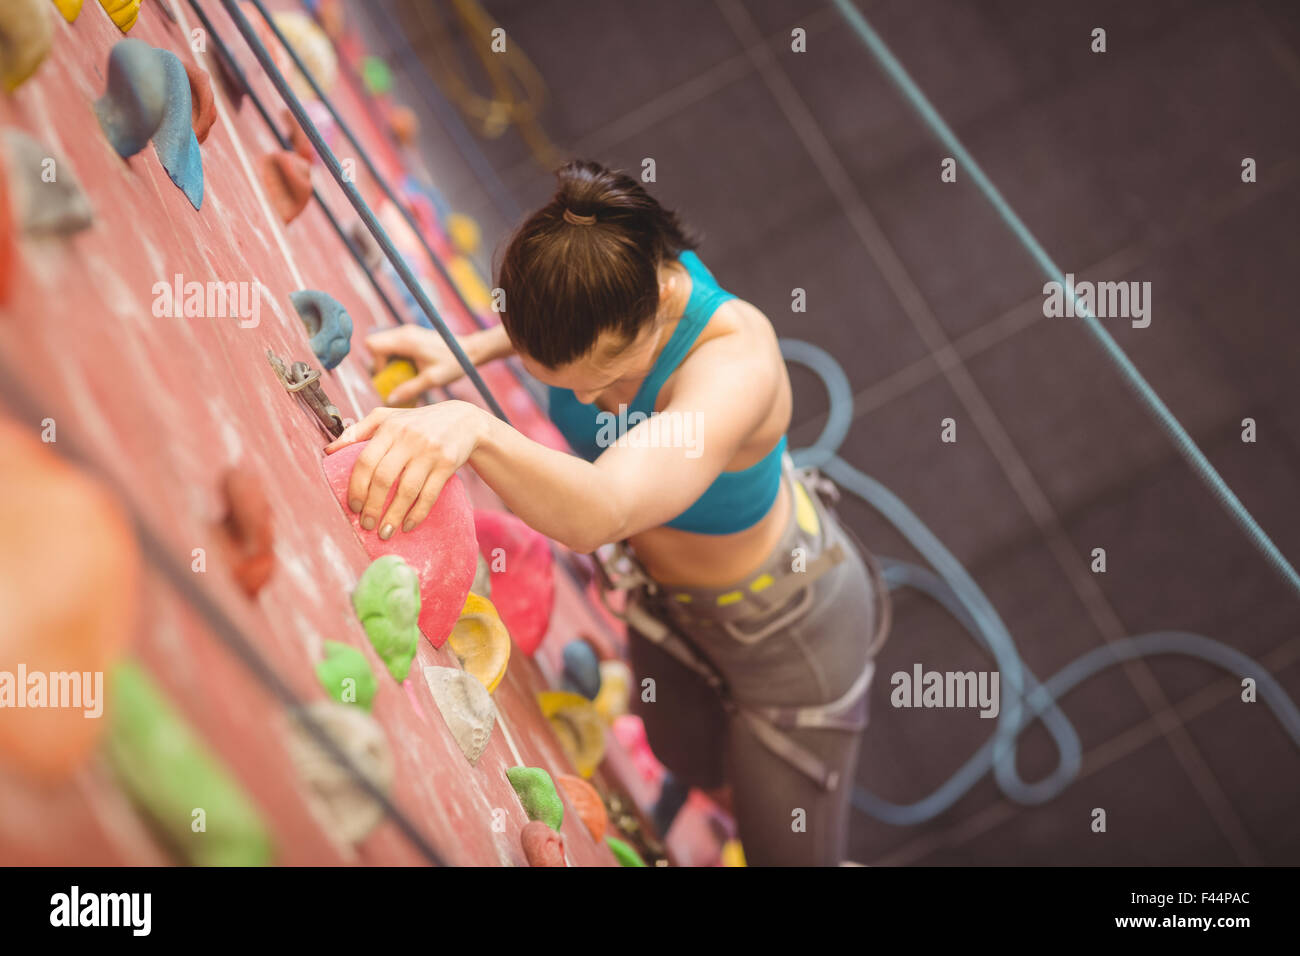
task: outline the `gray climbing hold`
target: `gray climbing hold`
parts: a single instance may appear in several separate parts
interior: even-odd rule
[[[480,552],[477,557],[477,570],[470,591],[488,601],[491,597],[491,574],[489,566]]]
[[[573,640],[565,646],[562,653],[563,664],[562,689],[579,694],[589,700],[594,700],[599,693],[601,682],[599,662],[593,649],[585,640]]]
[[[338,366],[349,351],[353,325],[350,316],[340,303],[327,293],[316,290],[301,290],[290,294],[290,299],[307,329],[312,350],[325,369],[331,370]]]
[[[307,783],[313,798],[313,810],[329,832],[350,843],[360,842],[383,817],[383,809],[363,788],[350,773],[320,746],[298,719],[292,719],[289,738],[291,759],[300,777]],[[308,716],[321,726],[360,770],[385,793],[390,791],[394,775],[394,760],[382,727],[362,709],[330,700],[313,702],[304,708]]]
[[[79,181],[69,163],[26,133],[16,128],[7,128],[2,131],[17,222],[24,232],[36,236],[69,235],[89,227],[93,221],[93,210]]]
[[[425,666],[424,675],[433,697],[448,727],[467,760],[473,765],[486,749],[494,727],[496,714],[493,700],[481,681],[459,668]]]

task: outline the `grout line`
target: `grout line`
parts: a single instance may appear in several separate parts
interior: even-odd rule
[[[871,865],[878,866],[901,866],[918,863],[931,853],[943,848],[960,846],[999,826],[1027,808],[1002,796],[997,802],[944,830],[925,834],[891,851]],[[1083,762],[1075,782],[1087,779],[1158,738],[1157,719],[1153,716],[1103,742],[1084,755]],[[1236,677],[1226,677],[1204,686],[1170,708],[1175,720],[1185,723],[1198,717],[1235,696],[1241,688]],[[1259,662],[1274,676],[1300,659],[1300,638],[1293,638],[1262,657]]]
[[[755,43],[756,27],[738,0],[714,0],[741,39],[753,52],[760,74],[832,192],[841,203],[859,237],[1004,472],[1107,643],[1126,636],[1123,623],[1072,544],[1046,496],[968,370],[954,352],[947,335],[850,178],[819,125],[768,47]],[[1185,729],[1167,718],[1168,699],[1149,667],[1137,659],[1124,662],[1123,669],[1150,712],[1156,715],[1184,769],[1242,863],[1255,865],[1260,857],[1246,829]]]

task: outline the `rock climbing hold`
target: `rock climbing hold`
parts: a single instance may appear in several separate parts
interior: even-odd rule
[[[571,804],[594,839],[599,840],[604,836],[608,823],[608,815],[603,801],[598,791],[587,781],[574,775],[559,775],[556,779],[557,784]]]
[[[331,701],[315,701],[292,717],[289,738],[290,755],[297,773],[309,785],[313,798],[312,809],[326,830],[350,843],[358,843],[380,822],[384,813],[382,806],[366,792],[358,780],[319,744],[303,725],[303,719],[310,719],[322,727],[357,768],[385,794],[391,789],[394,773],[394,760],[382,727],[365,711]]]
[[[491,573],[486,561],[480,552],[477,556],[476,572],[471,588],[471,592],[489,600],[491,599]]]
[[[222,544],[236,581],[250,597],[255,597],[269,578],[275,564],[271,510],[262,487],[261,479],[247,466],[238,466],[228,470],[223,477],[221,488],[226,510],[220,529]]]
[[[203,176],[201,156],[192,123],[192,105],[188,78],[182,62],[170,51],[154,48],[139,40],[125,39],[114,45],[109,58],[107,91],[94,105],[100,124],[113,147],[123,159],[133,156],[152,138],[159,159],[173,181],[185,194],[196,210],[202,206]]]
[[[562,689],[581,695],[589,700],[594,700],[598,695],[601,684],[601,676],[599,662],[593,649],[586,641],[574,640],[565,645],[562,654],[563,664]]]
[[[204,143],[217,117],[215,99],[209,74],[195,64],[184,63],[191,94],[191,125],[198,143]]]
[[[398,555],[414,568],[419,578],[421,602],[419,617],[419,628],[434,647],[441,647],[446,641],[463,607],[475,573],[477,548],[474,527],[474,515],[462,482],[455,474],[446,482],[427,519],[411,532],[396,531],[387,542],[379,538],[380,527],[367,531],[361,525],[361,517],[348,508],[348,485],[354,463],[369,443],[361,442],[346,447],[324,458],[323,467],[331,489],[372,558],[387,554]],[[395,492],[395,487],[389,495],[386,508]]]
[[[524,826],[521,832],[521,844],[529,865],[535,867],[566,867],[563,836],[540,820],[533,820]]]
[[[382,401],[387,402],[390,394],[397,386],[414,378],[417,373],[416,366],[406,359],[393,359],[382,369],[373,375],[372,382]],[[418,402],[414,398],[396,407],[415,408]]]
[[[447,265],[448,272],[471,308],[480,313],[490,312],[492,305],[492,296],[479,274],[473,262],[464,256],[457,255],[451,257]]]
[[[100,4],[108,14],[110,18],[123,34],[130,31],[137,21],[141,5],[141,0],[100,0]]]
[[[558,832],[563,820],[563,805],[550,774],[543,768],[517,766],[507,769],[507,776],[530,820],[539,820]]]
[[[388,93],[392,87],[392,75],[386,63],[381,59],[371,54],[363,58],[361,66],[361,75],[367,91],[374,96],[378,96]]]
[[[549,721],[562,747],[580,775],[589,779],[603,758],[605,746],[604,725],[591,702],[581,695],[564,691],[546,691],[537,695],[540,708]]]
[[[418,136],[420,127],[417,114],[409,107],[402,105],[395,105],[388,111],[388,122],[393,135],[399,144],[403,146],[412,146]]]
[[[271,861],[271,838],[254,804],[140,666],[127,660],[112,670],[107,755],[133,800],[149,815],[172,848],[189,864],[219,866],[268,865]],[[195,807],[204,809],[205,829],[197,832],[193,829]]]
[[[533,655],[547,631],[554,599],[553,557],[548,539],[508,512],[481,510],[474,514],[475,528],[480,551],[492,570],[493,603],[517,647],[526,655]]]
[[[593,703],[597,712],[606,723],[611,723],[619,717],[628,713],[632,680],[630,668],[621,660],[607,660],[600,663],[600,689]]]
[[[5,0],[0,6],[0,81],[7,92],[13,92],[33,74],[48,54],[52,43],[53,31],[48,9],[42,0]]]
[[[325,369],[334,369],[349,352],[353,326],[350,316],[340,303],[327,293],[316,290],[302,290],[291,293],[290,299],[307,329],[312,350]],[[302,162],[295,154],[283,152],[278,155]]]
[[[371,709],[377,689],[377,682],[364,654],[356,648],[340,642],[326,640],[324,644],[325,658],[317,664],[316,671],[318,679],[330,695],[340,703],[356,705],[367,711]]]
[[[724,867],[743,867],[747,866],[741,842],[733,838],[726,841],[721,850],[721,862]]]
[[[11,199],[16,220],[25,232],[32,235],[68,235],[89,227],[93,220],[93,211],[77,177],[65,160],[21,130],[7,127],[3,132],[13,195]]]
[[[453,243],[459,251],[467,255],[471,255],[477,252],[481,239],[481,234],[478,224],[471,217],[458,213],[454,213],[449,216],[447,225],[448,233]]]
[[[99,719],[105,702],[103,675],[123,651],[136,629],[141,560],[133,529],[116,499],[100,484],[65,461],[28,429],[0,416],[0,557],[0,757],[0,761],[39,781],[55,783],[68,779],[87,760],[107,721]],[[59,683],[45,675],[72,673],[75,683]],[[75,706],[65,695],[78,693],[84,706]]]
[[[633,847],[624,841],[615,837],[606,835],[605,841],[620,864],[625,867],[646,867],[645,862]]]
[[[53,0],[54,4],[66,21],[70,23],[74,22],[80,13],[83,5],[83,0]]]
[[[482,682],[459,668],[425,666],[424,675],[435,702],[448,727],[467,760],[472,764],[476,763],[488,745],[495,724],[496,714],[495,704]]]
[[[277,215],[286,225],[294,221],[306,208],[312,197],[311,163],[296,152],[288,150],[280,150],[263,156],[261,164],[261,177],[270,202]],[[340,358],[347,353],[345,349]]]
[[[491,602],[471,592],[467,596],[460,616],[452,630],[448,643],[466,671],[480,681],[490,693],[495,690],[506,672],[510,651],[510,637]]]
[[[417,650],[420,631],[417,624],[421,607],[419,580],[414,570],[398,555],[387,555],[374,560],[361,576],[353,593],[354,608],[372,644],[396,681],[405,681]]]

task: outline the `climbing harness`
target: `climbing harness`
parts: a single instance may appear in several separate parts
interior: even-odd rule
[[[320,384],[321,372],[302,361],[295,361],[287,368],[283,360],[268,349],[266,354],[270,363],[285,389],[296,396],[311,413],[319,425],[330,438],[338,438],[345,429],[338,409],[327,397]]]
[[[890,597],[881,570],[869,552],[861,551],[872,580],[876,621],[865,667],[848,690],[834,701],[812,705],[768,705],[736,699],[720,671],[689,637],[691,619],[689,593],[661,586],[651,577],[624,542],[618,542],[606,555],[596,554],[601,600],[609,611],[700,676],[715,693],[729,716],[743,720],[762,744],[827,791],[840,786],[839,773],[783,731],[811,728],[857,732],[867,727],[868,689],[875,669],[874,656],[887,637],[891,620]],[[838,541],[809,561],[803,571],[790,570],[778,577],[763,573],[749,587],[723,593],[709,612],[708,620],[718,623],[736,642],[751,646],[793,624],[811,609],[815,596],[812,584],[847,558]],[[835,494],[832,483],[813,469],[798,471],[786,460],[796,515],[801,511],[801,497],[811,509],[811,495],[818,495],[828,511]],[[627,595],[622,611],[612,606],[607,595],[618,590]],[[754,631],[742,627],[756,617],[762,622]],[[820,535],[826,527],[817,518]]]

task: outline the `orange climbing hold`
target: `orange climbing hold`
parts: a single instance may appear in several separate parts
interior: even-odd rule
[[[312,190],[310,163],[297,153],[289,150],[282,150],[263,157],[262,171],[263,184],[267,190],[272,206],[285,224],[289,224],[300,215],[310,201]]]
[[[405,106],[399,105],[391,108],[388,115],[389,126],[396,140],[403,146],[410,146],[414,144],[419,132],[419,123],[417,115],[413,110]]]
[[[306,133],[298,123],[290,110],[286,109],[282,112],[283,119],[286,125],[290,142],[290,148],[309,163],[313,163],[316,158],[316,152]]]
[[[209,74],[193,63],[184,63],[185,69],[190,86],[192,110],[192,126],[197,140],[200,144],[204,143],[217,117],[214,94]]]
[[[599,793],[592,784],[582,778],[571,775],[557,775],[555,782],[573,807],[594,839],[599,842],[605,834],[608,824],[607,810]]]
[[[271,510],[257,476],[245,466],[238,466],[226,471],[222,481],[222,492],[227,510],[220,529],[222,544],[235,579],[250,597],[255,597],[269,578],[275,565]]]
[[[125,649],[136,625],[142,562],[131,525],[116,499],[100,484],[60,458],[36,436],[12,421],[0,418],[0,527],[0,609],[0,762],[42,782],[66,781],[87,759],[107,722],[101,719],[105,689],[103,676]],[[57,438],[56,423],[48,419],[43,437]]]

